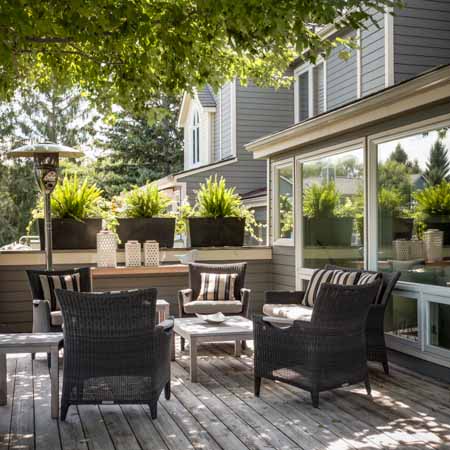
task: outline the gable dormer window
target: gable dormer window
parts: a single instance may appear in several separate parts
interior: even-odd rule
[[[192,162],[194,166],[200,163],[200,138],[199,115],[198,110],[194,110],[192,119],[191,132],[191,148]]]

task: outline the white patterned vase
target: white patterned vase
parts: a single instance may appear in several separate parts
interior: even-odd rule
[[[148,240],[150,241],[145,241],[144,246],[144,262],[145,266],[151,267],[154,266],[159,266],[159,244],[158,242],[153,240]]]
[[[126,242],[125,247],[125,263],[126,267],[134,267],[141,266],[141,245],[139,241],[129,240],[131,241]]]
[[[105,230],[103,230],[96,234],[97,240],[97,266],[100,267],[112,268],[117,266],[117,239],[115,233]]]
[[[443,231],[435,229],[430,229],[424,232],[424,238],[426,258],[427,262],[434,262],[442,260],[443,246]]]

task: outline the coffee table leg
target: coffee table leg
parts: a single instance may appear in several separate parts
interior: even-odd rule
[[[171,361],[175,361],[175,352],[176,336],[174,332],[172,332],[171,352]]]
[[[198,369],[197,364],[197,344],[196,340],[191,338],[189,343],[190,359],[190,376],[191,382],[196,383],[197,381],[197,373]]]
[[[7,403],[7,369],[6,354],[4,353],[0,353],[0,405],[6,405]]]
[[[235,343],[235,356],[237,357],[241,356],[242,346],[241,342],[240,340],[236,340]]]
[[[56,419],[59,415],[59,362],[58,360],[59,352],[57,348],[52,350],[51,355],[51,366],[50,370],[51,386],[51,414],[52,418]]]

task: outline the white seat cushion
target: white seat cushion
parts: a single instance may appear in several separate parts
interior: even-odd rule
[[[269,316],[287,319],[294,320],[310,321],[312,316],[313,308],[301,305],[272,304],[265,304],[263,307],[263,314]]]
[[[62,326],[63,322],[62,312],[59,310],[55,311],[53,311],[49,314],[51,314],[51,325],[54,326]]]
[[[190,302],[184,304],[184,311],[188,314],[211,314],[219,312],[225,313],[241,313],[243,305],[241,301],[231,300],[199,300]]]

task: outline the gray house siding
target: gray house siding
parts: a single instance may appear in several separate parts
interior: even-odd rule
[[[347,61],[339,57],[339,53],[345,48],[339,44],[331,53],[327,61],[327,109],[330,110],[336,108],[357,98],[357,64],[356,51],[352,49],[350,58]],[[348,35],[354,37],[354,31]]]
[[[295,250],[293,246],[274,246],[272,254],[273,272],[272,281],[274,290],[295,290],[296,285],[295,280]]]
[[[213,154],[212,156],[213,162],[220,160],[220,138],[221,128],[220,124],[221,116],[221,99],[220,90],[214,95],[216,102],[216,111],[214,121],[214,139]]]
[[[420,73],[442,64],[448,64],[450,60],[450,2],[446,0],[407,0],[405,8],[397,11],[394,20],[394,62],[395,84],[413,77]]]
[[[384,14],[380,12],[376,12],[372,17],[376,21],[377,26],[369,20],[366,24],[367,29],[361,28],[361,92],[362,96],[368,95],[385,87],[385,45]]]

